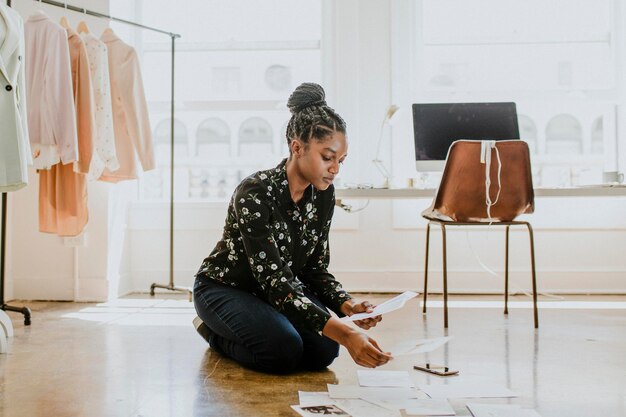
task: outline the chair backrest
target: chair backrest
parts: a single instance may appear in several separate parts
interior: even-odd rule
[[[491,155],[489,198],[496,204],[491,205],[488,216],[486,186],[486,163],[481,163],[482,141],[460,140],[454,142],[449,149],[441,182],[432,206],[421,214],[426,218],[460,222],[488,222],[511,221],[521,214],[534,212],[534,197],[529,150],[526,142],[519,140],[511,140],[495,141],[495,149],[491,148],[486,149]],[[498,179],[498,169],[500,168],[500,187]]]

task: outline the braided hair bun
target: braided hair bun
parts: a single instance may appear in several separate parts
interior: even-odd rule
[[[326,106],[327,104],[325,100],[325,91],[319,84],[313,83],[303,83],[295,89],[288,99],[287,106],[292,114],[295,114],[303,110],[308,107],[317,106]]]
[[[292,115],[287,126],[286,137],[288,144],[296,137],[306,143],[312,138],[319,140],[323,140],[336,131],[346,133],[346,125],[344,120],[331,108],[327,104],[325,100],[325,91],[321,86],[315,83],[303,83],[297,87],[288,99],[287,105]]]

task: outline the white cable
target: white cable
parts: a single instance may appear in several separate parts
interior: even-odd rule
[[[343,207],[342,208],[349,213],[353,214],[363,210],[368,207],[370,200],[366,200],[365,204],[361,207],[353,209],[352,206],[348,206],[348,209],[347,209]]]
[[[503,280],[502,276],[490,268],[484,263],[482,261],[479,256],[475,251],[472,244],[471,240],[469,236],[469,231],[467,227],[465,229],[467,242],[474,257],[480,266],[487,272],[494,277]],[[514,292],[509,292],[509,295],[515,295],[520,293],[529,297],[532,297],[532,294],[528,292],[523,290],[511,283],[511,280],[509,280],[509,288],[513,288]],[[538,294],[546,297],[555,299],[560,300],[564,300],[564,297],[545,292],[538,292]],[[487,242],[489,239],[489,234],[487,237]]]
[[[491,207],[495,205],[498,202],[501,191],[501,173],[502,165],[498,149],[495,140],[490,140],[486,141],[481,141],[481,149],[480,162],[485,165],[485,188],[486,186],[485,194],[487,215],[490,225],[493,221],[491,215]],[[491,180],[490,176],[491,164],[491,149],[495,149],[498,162],[497,180],[498,184],[498,190],[494,201],[491,200],[490,191]]]

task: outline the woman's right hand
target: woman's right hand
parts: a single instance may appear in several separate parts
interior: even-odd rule
[[[376,341],[360,331],[354,331],[347,336],[343,344],[347,349],[354,361],[359,365],[369,368],[374,368],[385,364],[393,358],[390,353],[386,353],[381,350]]]

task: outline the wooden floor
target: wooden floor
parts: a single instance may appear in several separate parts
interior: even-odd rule
[[[10,312],[16,335],[9,343],[9,353],[0,355],[0,416],[136,416],[217,416],[221,417],[296,416],[289,406],[298,402],[298,391],[325,391],[328,383],[355,384],[357,367],[343,348],[335,363],[327,371],[286,376],[265,375],[244,369],[209,349],[192,327],[193,307],[182,296],[162,295],[154,298],[138,294],[107,304],[44,302],[10,303],[29,306],[33,311],[33,325],[25,327],[19,314]],[[408,370],[415,384],[445,383],[449,380],[412,370],[412,364],[421,362],[446,363],[461,372],[454,382],[491,382],[509,387],[520,394],[520,398],[482,400],[491,403],[512,403],[535,409],[544,417],[626,417],[626,297],[567,297],[563,299],[540,299],[540,328],[536,331],[532,325],[532,313],[527,297],[513,297],[509,317],[503,316],[498,298],[479,296],[451,297],[450,330],[444,332],[440,299],[434,296],[427,315],[423,317],[417,300],[413,300],[402,310],[389,314],[371,334],[385,350],[402,341],[451,335],[454,339],[443,348],[429,354],[397,358],[380,370]],[[457,415],[471,415],[465,407],[466,399],[451,400]],[[367,296],[373,301],[387,300],[391,295]]]

